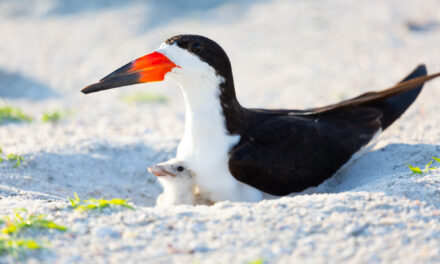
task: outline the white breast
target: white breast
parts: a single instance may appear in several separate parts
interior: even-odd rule
[[[178,147],[177,158],[184,161],[196,174],[196,181],[200,188],[201,192],[209,196],[213,202],[225,200],[236,201],[257,201],[262,199],[262,194],[259,190],[238,181],[231,175],[228,165],[228,152],[241,138],[237,135],[231,135],[227,132],[219,98],[220,84],[224,81],[222,77],[218,76],[213,68],[194,55],[174,45],[170,46],[164,45],[157,51],[164,54],[181,67],[175,68],[165,77],[174,79],[179,83],[184,97],[186,113],[185,118],[185,128],[184,135]]]

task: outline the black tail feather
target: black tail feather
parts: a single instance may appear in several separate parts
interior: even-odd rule
[[[422,85],[397,95],[391,97],[385,100],[381,101],[377,101],[369,104],[365,104],[365,106],[373,107],[378,109],[383,112],[383,117],[381,118],[382,128],[384,130],[403,114],[408,108],[415,100],[423,88],[423,83]],[[427,75],[427,71],[425,65],[419,65],[416,69],[400,82],[404,82],[415,78]]]

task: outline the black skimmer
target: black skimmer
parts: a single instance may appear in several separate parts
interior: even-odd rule
[[[157,164],[148,168],[149,172],[157,176],[159,181],[163,187],[164,191],[157,199],[156,205],[162,207],[166,206],[187,204],[190,205],[209,205],[214,204],[205,195],[201,193],[196,182],[196,176],[194,172],[187,167],[185,163],[175,158],[165,162]]]
[[[248,109],[240,105],[236,97],[230,61],[224,50],[215,42],[203,36],[191,35],[178,35],[167,40],[154,52],[129,63],[105,77],[97,83],[88,86],[81,91],[86,94],[117,87],[147,82],[161,81],[165,78],[171,78],[178,82],[184,97],[186,112],[185,131],[177,150],[177,158],[184,161],[197,175],[197,184],[214,201],[226,200],[235,201],[259,201],[262,197],[261,191],[274,195],[285,195],[318,185],[338,171],[357,152],[371,141],[380,131],[385,129],[404,113],[417,97],[425,82],[439,76],[440,73],[426,76],[427,72],[424,64],[419,66],[401,82],[388,89],[376,92],[369,92],[348,100],[322,107],[304,110],[290,110]]]

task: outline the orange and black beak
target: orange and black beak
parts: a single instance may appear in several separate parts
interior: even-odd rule
[[[161,53],[157,52],[152,53],[139,58],[125,65],[103,78],[97,83],[85,87],[82,91],[85,94],[96,92],[113,88],[130,85],[141,83],[155,82],[164,80],[166,73],[170,72],[175,67],[180,67],[174,63],[167,57]]]

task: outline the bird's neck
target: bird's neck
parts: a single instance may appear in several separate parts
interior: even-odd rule
[[[186,155],[195,155],[195,153],[207,153],[212,152],[213,144],[222,149],[215,150],[218,153],[227,153],[230,147],[237,142],[235,130],[230,129],[231,121],[239,116],[241,107],[235,97],[234,91],[230,93],[224,89],[232,88],[225,86],[225,79],[219,76],[212,77],[214,78],[198,79],[193,79],[187,82],[179,82],[184,97],[186,113],[185,114],[185,132],[178,150],[178,157],[184,160],[189,157]]]
[[[244,112],[244,108],[239,103],[236,97],[232,77],[225,79],[217,75],[216,78],[211,79],[195,80],[180,84],[184,98],[186,115],[185,116],[186,130],[191,129],[195,131],[199,130],[208,136],[213,136],[212,130],[219,130],[220,127],[223,132],[226,128],[227,133],[232,135],[238,133],[237,128]]]
[[[236,97],[235,89],[232,75],[231,73],[229,77],[223,82],[219,85],[220,89],[219,97],[219,101],[221,106],[223,115],[226,121],[226,128],[230,134],[238,134],[246,130],[246,118],[247,112],[245,108],[241,106]]]

